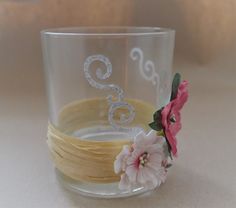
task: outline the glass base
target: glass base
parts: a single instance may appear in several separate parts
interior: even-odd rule
[[[84,196],[99,198],[119,198],[132,196],[144,193],[150,190],[148,190],[142,187],[137,187],[130,191],[123,191],[118,188],[118,183],[99,184],[95,183],[82,182],[76,181],[66,176],[57,169],[56,170],[56,174],[58,179],[63,186],[67,189],[71,191],[75,192]]]
[[[61,172],[57,168],[56,170],[57,176],[60,182],[68,189],[78,193],[82,195],[87,196],[99,198],[116,198],[127,197],[143,193],[148,190],[142,187],[138,187],[132,188],[134,189],[130,191],[120,190],[118,187],[118,183],[111,183],[103,184],[84,182],[80,182],[70,178],[66,176]],[[113,128],[109,126],[98,125],[91,127],[78,130],[73,133],[73,136],[80,137],[78,138],[86,140],[107,141],[111,140],[122,139],[133,138],[136,134],[142,130],[141,128],[132,128],[129,130],[121,131],[117,131],[113,129]]]
[[[117,130],[110,126],[104,125],[97,125],[95,126],[94,126],[87,128],[80,129],[74,132],[73,133],[72,135],[81,139],[87,140],[104,141],[108,141],[112,140],[121,139],[133,138],[141,131],[143,131],[144,130],[140,127],[133,127],[133,128]]]

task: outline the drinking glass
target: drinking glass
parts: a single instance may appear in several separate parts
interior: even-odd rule
[[[66,187],[83,195],[108,198],[123,197],[145,192],[146,188],[136,187],[128,191],[120,190],[117,185],[119,178],[114,176],[111,159],[115,160],[113,152],[120,141],[130,141],[140,131],[149,132],[148,122],[152,122],[152,114],[158,109],[166,105],[170,101],[172,70],[172,60],[174,44],[174,30],[152,27],[80,27],[76,28],[62,28],[45,30],[41,32],[43,54],[49,110],[49,138],[53,138],[48,143],[56,169],[56,173],[59,179]],[[93,149],[104,143],[104,153],[97,152]],[[102,162],[101,154],[105,154]],[[77,139],[80,143],[73,143]],[[110,140],[115,143],[110,144]]]

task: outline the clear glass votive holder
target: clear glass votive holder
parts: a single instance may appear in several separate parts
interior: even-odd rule
[[[153,112],[165,105],[169,102],[171,90],[172,66],[172,60],[174,44],[174,31],[169,29],[150,27],[79,27],[77,28],[62,28],[45,30],[41,32],[44,64],[46,80],[49,110],[49,124],[48,143],[56,169],[57,176],[66,187],[83,195],[106,198],[124,197],[146,192],[146,188],[139,186],[126,191],[118,189],[119,176],[114,173],[113,164],[115,157],[124,144],[128,144],[140,131],[148,132],[150,129],[148,125],[152,120]]]

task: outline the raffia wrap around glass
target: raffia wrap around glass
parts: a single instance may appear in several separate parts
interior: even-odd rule
[[[57,169],[59,169],[62,173],[71,178],[80,181],[84,181],[98,183],[108,183],[115,182],[120,180],[120,176],[114,173],[113,165],[115,158],[119,153],[124,145],[131,144],[132,138],[125,138],[106,141],[85,140],[72,135],[73,133],[81,129],[88,128],[94,125],[100,124],[109,125],[107,119],[108,105],[106,99],[101,99],[97,98],[95,99],[89,99],[71,103],[63,108],[59,116],[58,126],[56,128],[49,122],[48,135],[48,145],[54,162]],[[155,110],[155,108],[149,104],[138,100],[129,99],[125,100],[132,105],[135,109],[136,116],[131,125],[134,127],[141,127],[145,130],[148,130],[148,124],[152,119],[152,115]],[[117,112],[117,120],[120,113],[125,113],[126,109],[119,109]]]

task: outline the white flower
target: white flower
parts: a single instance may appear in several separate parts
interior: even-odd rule
[[[128,145],[124,145],[122,150],[119,154],[119,156],[118,154],[114,163],[114,171],[116,174],[120,173],[120,172],[125,170],[126,166],[126,162],[127,158],[131,155],[131,153],[130,149]]]
[[[164,162],[166,158],[164,154],[163,145],[165,141],[164,137],[157,136],[155,131],[150,131],[147,135],[143,132],[141,132],[135,137],[134,142],[131,147],[127,146],[127,145],[123,147],[122,151],[118,154],[114,163],[114,170],[116,174],[122,172],[120,181],[119,186],[120,189],[129,189],[133,186],[139,185],[147,188],[152,189],[158,186],[165,181],[167,172],[165,167]]]

